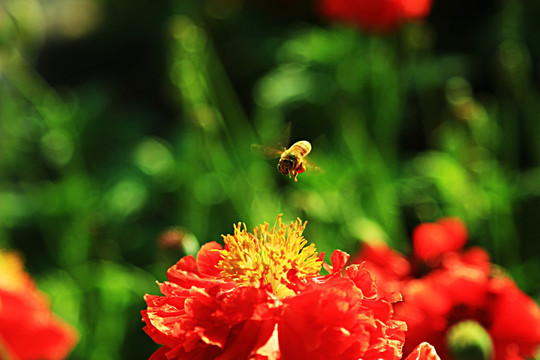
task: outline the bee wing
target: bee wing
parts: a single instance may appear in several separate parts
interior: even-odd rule
[[[290,121],[287,125],[283,135],[278,144],[280,148],[282,148],[286,149],[290,145],[289,140],[290,142],[291,127],[291,123]]]
[[[305,160],[304,159],[304,164],[307,170],[308,170],[312,173],[314,173],[319,174],[324,172],[324,170],[318,166],[309,161]]]
[[[261,155],[267,159],[271,159],[280,157],[284,150],[280,150],[270,147],[257,144],[252,144],[251,146],[251,150],[255,153]]]

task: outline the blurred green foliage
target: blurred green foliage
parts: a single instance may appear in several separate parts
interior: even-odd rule
[[[324,252],[339,248],[354,253],[364,239],[381,238],[403,252],[408,252],[411,232],[416,224],[449,215],[462,217],[470,231],[470,244],[485,246],[498,264],[506,267],[526,293],[540,295],[540,244],[536,227],[540,214],[540,28],[537,23],[540,7],[535,1],[437,2],[425,23],[411,24],[394,34],[378,35],[324,22],[314,11],[314,4],[308,1],[245,2],[240,0],[125,1],[61,0],[4,0],[0,5],[0,246],[18,249],[26,255],[26,267],[52,299],[54,311],[78,328],[82,339],[69,359],[147,359],[157,346],[143,333],[139,313],[145,306],[142,295],[159,292],[154,280],[165,280],[165,270],[185,254],[195,254],[199,245],[232,231],[232,224],[242,220],[251,228],[265,221],[272,223],[280,212],[286,221],[299,217],[309,221],[305,236]],[[291,123],[290,141],[308,139],[315,146],[310,158],[325,172],[300,174],[298,184],[276,172],[277,160],[268,161],[249,151],[251,144],[278,145]],[[159,246],[161,233],[174,226],[183,226],[185,244],[178,247]]]

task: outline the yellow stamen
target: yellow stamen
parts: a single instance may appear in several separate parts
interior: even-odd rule
[[[239,223],[234,226],[234,235],[223,236],[226,245],[224,250],[220,250],[221,256],[218,266],[222,278],[234,281],[240,285],[247,285],[258,286],[262,284],[270,284],[276,296],[282,298],[294,293],[287,286],[289,282],[287,278],[288,271],[296,270],[296,276],[301,279],[309,277],[317,276],[322,266],[322,262],[318,257],[314,243],[306,246],[307,240],[301,235],[308,221],[303,223],[299,218],[288,226],[282,223],[280,214],[277,218],[277,224],[269,230],[268,222],[254,229],[253,233],[248,232],[245,224]]]

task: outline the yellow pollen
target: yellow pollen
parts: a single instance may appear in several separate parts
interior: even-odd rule
[[[306,246],[307,242],[302,233],[307,223],[298,219],[289,225],[282,224],[281,213],[277,218],[277,224],[269,230],[269,224],[265,223],[254,229],[252,233],[248,232],[245,224],[239,223],[234,226],[234,235],[224,235],[225,249],[220,250],[221,256],[218,266],[222,278],[234,281],[240,285],[248,285],[257,286],[270,284],[276,296],[282,298],[295,293],[286,286],[290,283],[286,275],[293,269],[296,273],[296,277],[302,279],[318,275],[323,263],[319,258],[313,243]]]

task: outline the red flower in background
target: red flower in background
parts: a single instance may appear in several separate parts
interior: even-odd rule
[[[401,281],[409,275],[411,271],[411,266],[407,258],[394,250],[382,241],[378,242],[364,243],[361,252],[351,260],[351,263],[364,263],[364,268],[370,272],[374,277],[376,281],[379,293],[384,294],[388,294],[399,291],[401,286]]]
[[[0,344],[1,350],[0,357],[5,356],[13,360],[57,360],[66,358],[75,345],[78,337],[76,331],[69,325],[52,314],[48,301],[36,288],[34,282],[28,274],[24,272],[22,262],[17,254],[8,252],[0,252]]]
[[[411,263],[410,271],[395,271],[395,259],[402,260],[401,256],[379,244],[376,252],[369,244],[355,260],[367,261],[365,267],[381,275],[376,280],[380,289],[399,290],[403,295],[403,301],[395,306],[396,313],[395,318],[407,322],[408,330],[404,350],[407,355],[420,341],[428,341],[436,348],[442,359],[451,358],[461,351],[479,351],[481,358],[499,360],[534,356],[540,341],[540,307],[516,286],[513,281],[497,271],[490,262],[489,256],[483,249],[473,248],[467,251],[460,250],[467,240],[466,226],[458,219],[448,218],[432,223],[419,225],[413,232],[413,244],[416,257]],[[471,344],[471,348],[464,349],[463,343]],[[383,253],[387,255],[385,265]]]
[[[318,257],[313,244],[307,246],[302,234],[305,225],[299,220],[287,227],[278,216],[277,225],[270,230],[267,223],[249,233],[239,225],[235,227],[235,233],[224,237],[225,249],[215,242],[204,245],[199,252],[196,259],[190,256],[185,257],[167,271],[169,281],[159,285],[163,296],[146,295],[147,309],[142,312],[146,333],[162,346],[150,359],[280,359],[284,360],[307,359],[379,359],[396,360],[401,358],[405,326],[403,322],[393,320],[393,303],[400,299],[400,294],[379,298],[371,275],[360,265],[349,266],[343,271],[349,255],[337,250],[331,255],[332,266],[325,265],[330,275],[323,276],[319,274],[322,265],[322,254]]]
[[[415,256],[424,261],[429,261],[443,254],[461,249],[465,244],[467,240],[468,234],[466,226],[460,219],[454,218],[444,218],[435,223],[424,223],[417,226],[414,230],[412,235],[414,252]]]
[[[428,15],[431,8],[432,0],[321,0],[319,9],[322,15],[327,18],[355,25],[365,29],[379,31],[391,30],[406,22],[424,18]]]
[[[514,353],[524,357],[532,357],[540,343],[540,310],[536,303],[519,289],[508,277],[491,277],[484,267],[452,257],[444,260],[442,267],[422,278],[405,282],[402,288],[405,301],[396,308],[396,317],[407,322],[409,329],[404,351],[410,351],[418,342],[427,340],[436,347],[444,360],[452,350],[452,343],[447,346],[453,327],[465,321],[473,321],[480,325],[490,336],[493,348],[486,350],[488,359],[491,355],[496,360],[501,360]]]

